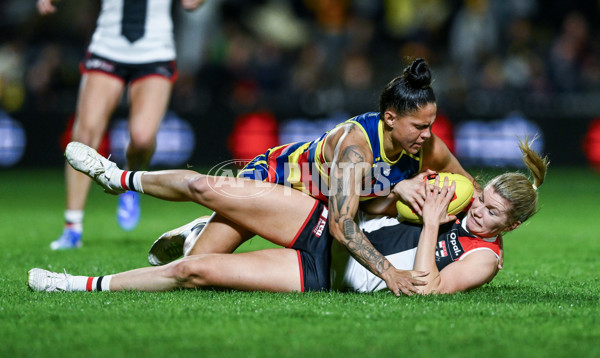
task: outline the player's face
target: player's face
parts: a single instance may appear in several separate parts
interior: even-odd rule
[[[394,123],[392,131],[392,137],[395,145],[399,145],[407,152],[411,154],[416,154],[422,147],[425,141],[431,137],[431,129],[436,118],[437,110],[437,105],[434,103],[430,103],[414,112],[400,116],[392,111],[394,118]]]
[[[473,202],[469,210],[466,218],[467,222],[467,227],[470,232],[484,238],[496,236],[509,227],[508,219],[509,220],[508,214],[511,208],[510,202],[498,194],[493,188],[488,186],[484,190]]]

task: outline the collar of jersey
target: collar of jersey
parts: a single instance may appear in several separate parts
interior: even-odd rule
[[[461,220],[461,225],[464,230],[471,235],[476,237],[484,241],[489,242],[495,242],[498,236],[497,235],[493,237],[487,238],[482,238],[478,236],[473,234],[469,231],[467,227],[467,223],[466,216]]]
[[[385,152],[384,144],[383,125],[383,120],[380,119],[378,125],[378,133],[380,149],[380,155],[384,162],[390,165],[396,164],[405,153],[404,149],[400,154],[398,158],[394,161],[389,160]]]

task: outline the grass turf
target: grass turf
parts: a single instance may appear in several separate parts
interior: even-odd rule
[[[0,245],[0,357],[159,357],[206,356],[210,357],[373,356],[518,357],[600,357],[600,297],[598,260],[600,256],[598,200],[600,196],[600,174],[581,169],[551,168],[547,182],[540,190],[541,211],[527,224],[505,238],[505,267],[491,284],[472,292],[450,296],[396,297],[386,293],[365,294],[339,293],[278,294],[219,291],[178,291],[163,293],[122,292],[51,294],[30,292],[25,285],[28,269],[38,267],[77,274],[96,275],[112,273],[147,265],[146,254],[151,242],[163,232],[208,212],[199,206],[188,203],[166,203],[147,196],[142,199],[143,216],[139,227],[131,232],[120,231],[115,220],[116,199],[93,185],[86,212],[84,246],[78,251],[52,252],[47,245],[60,234],[64,199],[61,171],[0,170]],[[258,237],[244,246],[243,250],[259,249],[268,245]]]

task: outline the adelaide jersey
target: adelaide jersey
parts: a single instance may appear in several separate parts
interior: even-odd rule
[[[304,192],[326,203],[330,194],[329,189],[329,164],[324,156],[324,151],[329,132],[311,142],[292,143],[269,149],[267,152],[256,157],[242,169],[238,176],[259,180],[288,185]],[[416,155],[412,155],[403,151],[397,159],[393,161],[386,157],[383,144],[383,123],[378,112],[370,112],[352,118],[341,124],[351,123],[356,125],[362,132],[373,154],[373,163],[371,167],[370,174],[365,177],[360,195],[362,201],[377,196],[387,195],[393,185],[416,174],[420,171],[422,163],[422,150]]]

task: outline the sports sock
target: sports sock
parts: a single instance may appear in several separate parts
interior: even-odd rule
[[[83,276],[72,276],[70,279],[69,291],[87,291],[91,292],[96,291],[110,291],[110,282],[113,276],[114,275],[108,275],[106,276],[93,277]]]
[[[115,174],[111,174],[110,180],[112,184],[119,186],[123,189],[143,193],[143,190],[141,182],[141,175],[146,171],[136,171],[120,170]]]
[[[65,222],[65,226],[71,230],[81,233],[82,231],[82,223],[84,215],[84,210],[65,210],[64,214]]]

